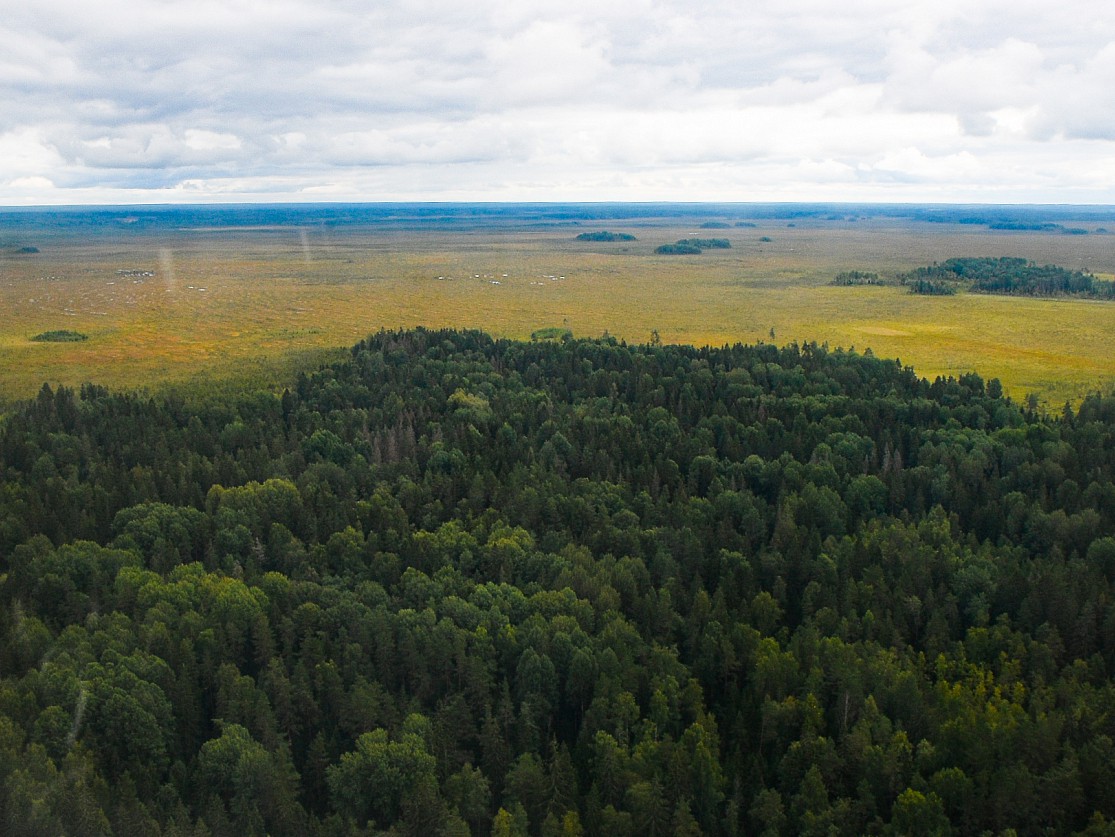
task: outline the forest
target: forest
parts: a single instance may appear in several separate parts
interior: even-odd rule
[[[1109,300],[1115,298],[1115,283],[1099,279],[1089,273],[1051,265],[1040,266],[1024,258],[1012,257],[963,257],[950,259],[900,275],[899,280],[910,288],[912,293],[928,295],[952,295],[961,286],[974,292],[1039,297],[1073,297]]]
[[[157,395],[48,385],[0,422],[0,823],[5,835],[478,834],[482,835],[1115,834],[1115,397],[1096,394],[1052,416],[1005,397],[999,382],[971,374],[927,381],[899,362],[818,345],[629,345],[611,338],[511,341],[472,331],[382,331],[282,390]]]

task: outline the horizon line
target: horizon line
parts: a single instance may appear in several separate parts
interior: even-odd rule
[[[238,207],[329,206],[445,206],[456,207],[482,205],[487,206],[666,206],[689,207],[716,206],[830,206],[853,207],[1029,207],[1115,209],[1115,203],[1055,201],[967,201],[913,200],[902,201],[844,200],[629,200],[622,199],[584,200],[506,200],[484,199],[460,200],[284,200],[225,200],[193,202],[183,201],[58,203],[0,204],[0,211],[65,209],[168,208],[202,207],[207,208]]]

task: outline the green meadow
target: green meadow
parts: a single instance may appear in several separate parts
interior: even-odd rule
[[[956,256],[1014,256],[1115,277],[1115,236],[1096,229],[1094,218],[1069,223],[1090,232],[991,230],[987,226],[864,213],[846,217],[751,217],[747,205],[736,205],[711,218],[731,225],[716,232],[732,246],[686,256],[654,254],[657,246],[700,237],[710,215],[628,214],[621,218],[486,216],[445,223],[398,219],[337,224],[318,222],[234,223],[169,214],[151,222],[102,212],[95,225],[61,221],[53,215],[0,225],[0,401],[29,397],[46,381],[74,386],[90,381],[116,388],[217,387],[245,382],[280,384],[380,328],[415,326],[481,328],[495,335],[527,339],[538,329],[561,328],[583,337],[607,334],[631,342],[647,342],[656,331],[663,343],[816,342],[897,359],[929,378],[975,371],[986,378],[997,377],[1015,399],[1034,395],[1051,408],[1115,384],[1115,303],[963,294],[947,297],[916,296],[899,286],[832,287],[837,272],[859,269],[889,275]],[[634,235],[635,241],[577,241],[577,234],[598,229]],[[74,331],[89,338],[78,342],[33,341],[33,336],[52,331]]]

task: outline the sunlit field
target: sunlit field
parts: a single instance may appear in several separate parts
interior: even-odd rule
[[[1000,379],[1015,399],[1034,394],[1051,407],[1115,385],[1115,303],[984,296],[921,297],[901,287],[831,287],[836,272],[855,269],[890,274],[956,256],[1019,256],[1111,277],[1115,272],[1115,234],[997,231],[969,224],[929,223],[893,217],[750,219],[746,205],[719,216],[730,228],[705,230],[699,217],[631,217],[607,220],[500,217],[461,223],[418,222],[221,225],[135,223],[125,210],[95,226],[43,222],[0,225],[0,401],[31,396],[45,381],[77,386],[88,380],[116,388],[156,389],[169,384],[207,387],[244,382],[281,385],[295,373],[380,328],[423,325],[481,328],[498,336],[525,338],[540,327],[561,326],[580,336],[610,335],[631,342],[647,342],[655,331],[663,342],[705,343],[813,341],[899,359],[925,377],[973,372]],[[691,256],[655,256],[655,247],[684,237],[728,237],[732,247]],[[57,328],[81,332],[90,339],[74,343],[32,342],[31,336]],[[634,234],[635,242],[579,242],[577,233],[603,229]]]

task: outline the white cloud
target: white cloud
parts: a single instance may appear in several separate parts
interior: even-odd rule
[[[64,163],[57,152],[46,143],[35,129],[28,127],[0,134],[0,179],[27,182],[27,178],[45,177]]]
[[[686,199],[755,197],[878,200],[998,198],[1115,201],[1115,181],[1107,176],[1115,150],[1115,17],[1082,0],[1050,5],[1029,0],[869,0],[842,7],[825,0],[704,0],[633,0],[629,2],[513,0],[387,0],[372,5],[356,0],[103,0],[95,5],[68,0],[0,1],[0,202],[25,200],[39,185],[42,201],[212,199],[264,197]]]

